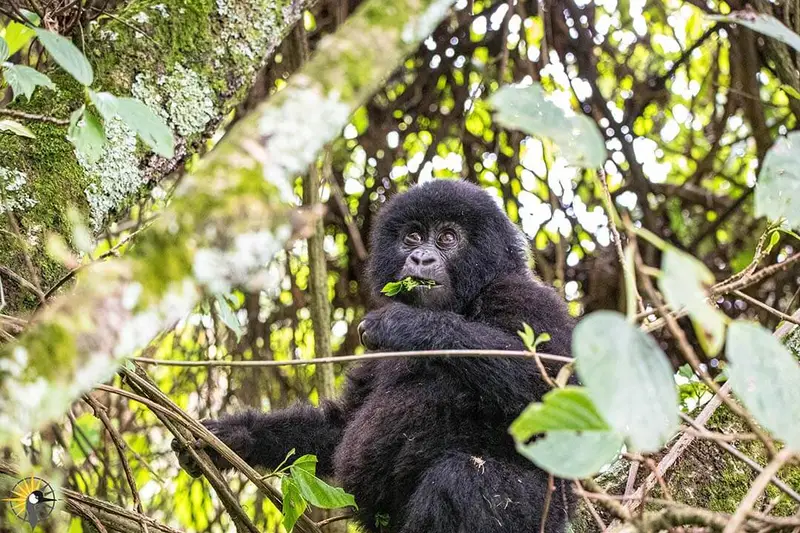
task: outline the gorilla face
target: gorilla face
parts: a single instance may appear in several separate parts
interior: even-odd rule
[[[418,223],[412,224],[398,235],[400,241],[398,245],[399,253],[405,257],[402,267],[395,277],[399,280],[406,277],[435,282],[435,287],[417,286],[409,292],[400,293],[399,300],[412,305],[435,309],[449,308],[454,293],[448,267],[452,263],[457,260],[459,253],[466,244],[466,236],[464,230],[455,223],[441,222],[426,227]]]
[[[438,285],[434,288],[420,287],[396,296],[394,300],[415,306],[463,313],[486,286],[497,278],[512,272],[528,272],[526,246],[519,232],[491,196],[479,187],[463,181],[441,179],[413,187],[406,192],[395,196],[382,208],[373,227],[370,243],[370,256],[367,272],[372,295],[379,300],[384,299],[380,292],[386,283],[397,281],[409,276],[423,280],[432,280]]]

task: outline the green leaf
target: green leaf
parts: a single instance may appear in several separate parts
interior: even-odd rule
[[[117,97],[110,93],[106,92],[99,92],[99,93],[89,90],[90,100],[105,121],[110,121],[117,117],[118,111]]]
[[[549,431],[545,437],[528,444],[517,444],[517,451],[544,470],[552,474],[565,479],[580,479],[592,476],[598,472],[603,466],[612,462],[617,455],[623,443],[622,437],[615,433],[607,431],[587,431],[583,432],[567,431]]]
[[[68,39],[62,36],[44,29],[36,28],[34,31],[42,44],[56,62],[79,82],[85,86],[92,85],[94,73],[90,64],[82,52]]]
[[[780,137],[768,151],[764,159],[763,165],[760,171],[755,191],[755,216],[766,216],[774,221],[784,216],[791,226],[796,228],[800,227],[800,132],[794,131],[784,137]]]
[[[312,475],[316,475],[316,467],[318,460],[316,456],[309,454],[307,454],[297,458],[292,464],[291,467],[302,469]]]
[[[174,154],[174,141],[172,132],[162,119],[141,101],[133,98],[116,98],[117,114],[127,125],[137,132],[142,141],[163,157],[171,158]]]
[[[8,55],[5,57],[10,57],[23,47],[32,39],[36,32],[32,28],[14,21],[12,21],[6,26],[4,38],[8,46]]]
[[[755,418],[761,424],[794,451],[800,451],[800,377],[800,363],[779,340],[763,327],[753,323],[737,320],[729,326],[726,347],[726,356],[729,363],[727,370],[732,389]]]
[[[607,154],[604,140],[595,122],[585,115],[569,114],[547,99],[543,88],[538,83],[527,87],[515,86],[503,86],[491,97],[489,102],[495,109],[495,119],[501,126],[518,130],[530,135],[551,140],[559,147],[561,154],[569,163],[579,167],[598,168],[602,166],[607,158]]]
[[[578,373],[598,411],[614,430],[625,436],[635,449],[646,452],[658,451],[668,440],[678,424],[678,396],[670,363],[654,339],[631,324],[619,312],[599,311],[589,315],[578,324],[573,333],[573,348]]]
[[[9,51],[9,47],[6,41],[3,37],[0,37],[0,62],[2,62],[6,60],[10,55]]]
[[[6,131],[19,136],[30,138],[35,138],[35,136],[27,127],[20,123],[10,119],[0,119],[0,131]]]
[[[70,141],[89,163],[96,162],[101,156],[106,142],[106,138],[103,126],[97,116],[89,110],[82,106],[79,115],[77,111],[72,114],[67,136]]]
[[[290,472],[303,498],[310,503],[318,507],[325,508],[357,507],[353,496],[347,493],[342,489],[337,487],[333,487],[316,477],[309,469],[310,460],[305,459],[312,457],[315,470],[316,458],[312,456],[303,456],[293,463],[290,468]]]
[[[222,295],[219,294],[215,296],[219,317],[222,321],[235,335],[238,343],[244,332],[244,329],[240,323],[230,302]]]
[[[662,274],[658,281],[659,287],[668,303],[673,309],[677,310],[685,307],[689,313],[695,332],[704,351],[710,356],[718,354],[724,343],[726,316],[707,301],[707,287],[712,285],[716,280],[713,274],[704,264],[693,257],[669,245],[664,251],[661,264]]]
[[[595,407],[585,389],[581,387],[570,386],[560,389],[555,389],[545,394],[541,403],[535,402],[530,404],[510,426],[509,431],[516,441],[526,442],[535,435],[554,430],[572,430],[576,431],[597,430],[606,431],[610,429]]]
[[[307,502],[303,497],[295,481],[290,476],[282,476],[281,481],[281,490],[283,495],[282,510],[283,519],[282,523],[287,533],[291,533],[295,524],[307,507]]]
[[[55,90],[55,86],[48,76],[30,67],[6,63],[4,70],[4,77],[6,81],[11,87],[14,93],[14,98],[23,95],[29,100],[34,91],[37,86],[43,86]]]
[[[793,98],[798,99],[800,100],[800,92],[798,92],[795,88],[791,86],[786,84],[781,84],[780,87],[786,94]]]
[[[414,278],[410,277],[406,277],[398,281],[388,283],[381,289],[381,293],[389,297],[395,296],[403,292],[409,292],[417,287],[422,287],[431,289],[437,286],[436,281]]]
[[[765,35],[773,38],[790,46],[800,52],[800,37],[774,17],[769,15],[759,13],[748,10],[742,11],[734,12],[724,16],[708,16],[707,19],[722,22],[726,22],[738,24]]]

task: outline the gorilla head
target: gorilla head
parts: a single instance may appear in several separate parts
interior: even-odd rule
[[[414,306],[460,312],[475,298],[482,288],[495,279],[511,273],[527,271],[527,248],[520,233],[488,193],[479,187],[463,181],[437,180],[415,187],[393,198],[382,208],[371,237],[371,251],[367,271],[374,296],[380,298],[380,290],[387,283],[409,277],[436,282],[435,288],[418,287],[409,292],[398,295],[397,299]]]

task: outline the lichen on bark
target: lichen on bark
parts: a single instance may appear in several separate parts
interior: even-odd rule
[[[25,277],[37,277],[45,290],[65,275],[65,268],[46,254],[43,228],[72,243],[72,227],[67,213],[74,209],[98,231],[156,184],[165,171],[178,167],[210,137],[223,117],[243,99],[257,69],[276,48],[312,0],[184,0],[132,0],[120,4],[110,16],[100,16],[81,34],[85,53],[95,69],[94,90],[108,91],[116,95],[140,97],[173,128],[179,148],[175,160],[168,163],[154,156],[116,124],[107,125],[110,142],[101,161],[91,164],[80,160],[67,140],[65,126],[39,122],[27,124],[36,136],[36,140],[1,134],[0,167],[26,174],[30,195],[24,209],[14,211],[22,236],[9,231],[7,217],[0,220],[0,262]],[[30,102],[18,98],[12,107],[28,112],[66,118],[85,101],[84,89],[56,66],[48,70],[59,91],[38,88]],[[39,305],[38,297],[4,277],[5,313],[23,314]],[[30,258],[36,272],[30,273],[24,253]]]

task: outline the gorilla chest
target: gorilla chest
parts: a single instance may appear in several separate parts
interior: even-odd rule
[[[382,509],[392,507],[407,498],[415,487],[420,476],[429,466],[449,452],[461,450],[475,452],[482,448],[488,434],[503,434],[500,420],[491,421],[476,415],[479,411],[480,396],[459,387],[450,379],[430,378],[374,389],[348,422],[334,458],[335,475],[345,489],[353,493],[360,505]]]

